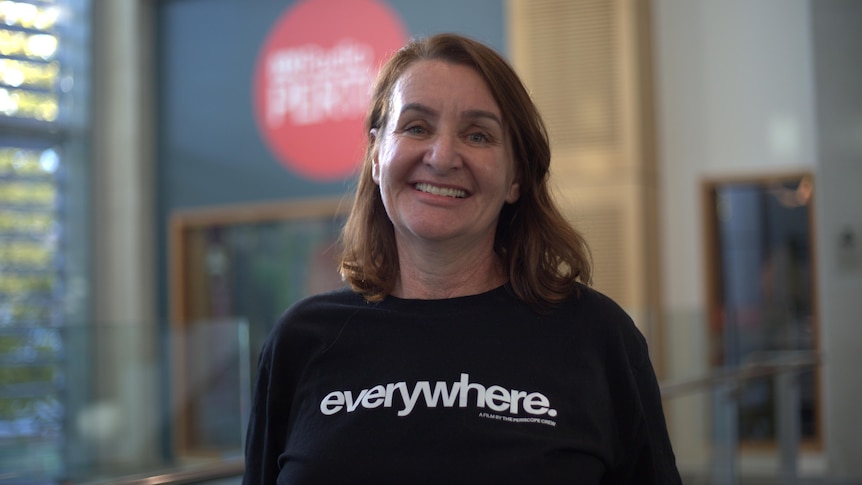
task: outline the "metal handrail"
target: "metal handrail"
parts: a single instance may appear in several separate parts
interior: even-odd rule
[[[662,397],[674,397],[697,389],[710,390],[719,385],[734,384],[747,380],[772,376],[787,372],[795,372],[807,368],[815,367],[823,363],[820,354],[816,352],[804,351],[785,351],[781,352],[754,354],[756,358],[738,367],[720,369],[701,377],[664,382],[660,384]]]
[[[244,469],[244,459],[234,459],[225,461],[212,463],[185,469],[167,472],[156,475],[145,474],[111,479],[106,481],[93,482],[88,485],[172,485],[193,484],[207,481],[242,476]]]

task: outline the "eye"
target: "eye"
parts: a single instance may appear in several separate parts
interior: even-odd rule
[[[467,134],[467,139],[472,143],[478,143],[476,144],[486,143],[490,141],[488,136],[484,133],[480,132],[475,132]]]
[[[401,127],[396,130],[397,133],[404,135],[416,137],[422,137],[427,136],[429,132],[428,124],[422,121],[418,121],[414,120],[405,122]]]

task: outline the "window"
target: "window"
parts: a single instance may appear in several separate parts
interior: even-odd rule
[[[789,174],[785,176],[767,176],[708,182],[706,186],[707,232],[709,307],[712,360],[714,365],[735,368],[749,364],[776,362],[817,352],[818,328],[816,321],[812,229],[813,182],[810,174]],[[747,379],[735,395],[738,405],[738,437],[743,444],[770,444],[777,439],[781,423],[776,410],[781,396],[774,379]],[[820,440],[818,384],[816,368],[799,371],[799,415],[797,421],[801,436],[807,443],[816,444]]]
[[[52,481],[66,473],[68,448],[65,444],[67,410],[74,397],[66,384],[73,369],[69,364],[69,329],[83,322],[86,310],[84,233],[86,217],[85,188],[80,182],[86,172],[84,152],[87,123],[88,14],[89,0],[0,1],[0,468],[3,480]]]

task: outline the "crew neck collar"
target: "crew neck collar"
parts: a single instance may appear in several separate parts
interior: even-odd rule
[[[396,310],[401,309],[420,309],[424,311],[431,311],[435,312],[452,310],[461,311],[466,311],[478,305],[484,308],[483,303],[507,298],[509,292],[506,283],[490,290],[476,294],[459,296],[441,299],[423,299],[403,298],[390,295],[378,304],[379,308]]]

